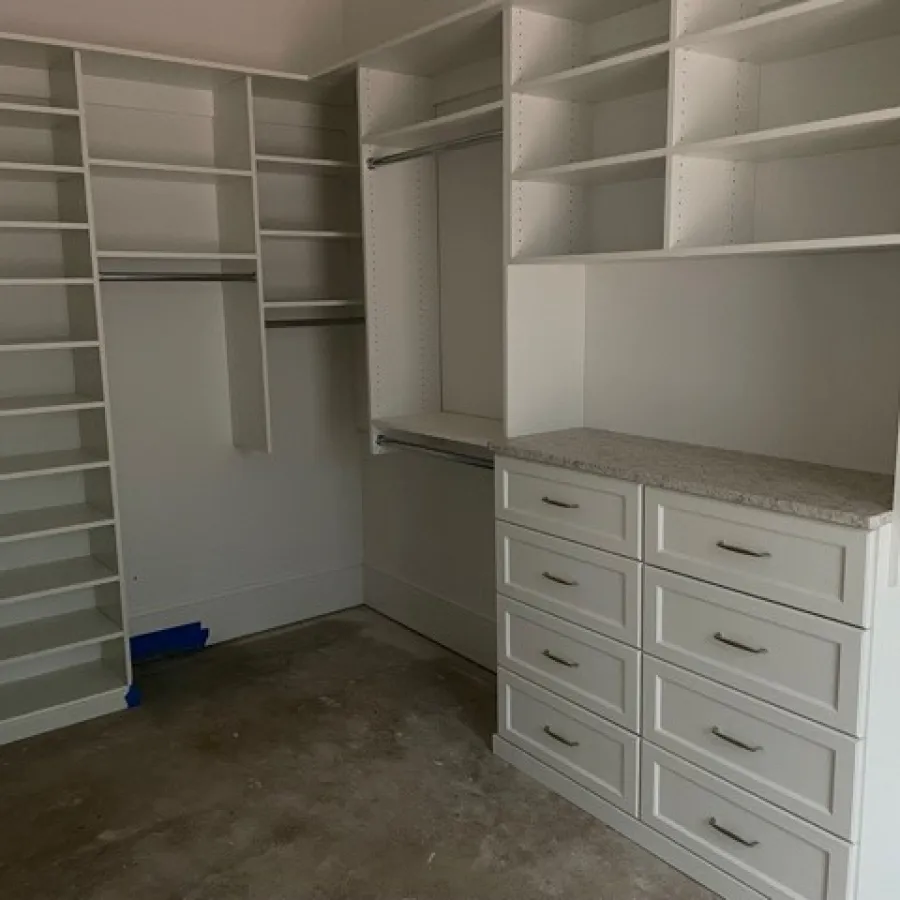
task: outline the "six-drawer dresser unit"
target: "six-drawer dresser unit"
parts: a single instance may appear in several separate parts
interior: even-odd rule
[[[771,460],[652,441],[641,448],[651,457],[654,445],[681,456],[681,491],[654,486],[672,481],[646,461],[638,472],[623,466],[621,479],[595,474],[576,449],[574,464],[543,464],[541,438],[509,441],[496,465],[499,721],[495,749],[500,756],[730,900],[888,900],[899,895],[894,844],[900,744],[895,687],[900,688],[898,599],[888,571],[890,520],[840,503],[840,484],[826,497],[827,469],[809,466],[794,481],[793,492],[821,491],[811,500],[747,486]],[[719,456],[712,468],[690,455]]]

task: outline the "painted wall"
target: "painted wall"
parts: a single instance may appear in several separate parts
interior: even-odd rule
[[[0,31],[92,43],[260,68],[302,72],[314,72],[341,53],[341,0],[162,0],[4,0],[0,6]]]

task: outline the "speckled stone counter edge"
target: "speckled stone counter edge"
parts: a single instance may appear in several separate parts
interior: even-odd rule
[[[549,465],[678,492],[853,528],[874,530],[892,522],[893,513],[891,509],[870,513],[832,507],[780,497],[772,494],[746,492],[733,489],[721,484],[699,482],[668,476],[664,473],[575,458],[532,447],[519,447],[512,443],[498,442],[489,444],[489,448],[498,456]]]

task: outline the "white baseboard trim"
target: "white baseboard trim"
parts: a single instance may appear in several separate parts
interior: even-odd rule
[[[234,593],[201,600],[171,608],[132,615],[129,629],[134,636],[199,621],[210,630],[209,644],[219,643],[289,625],[363,604],[362,567],[355,567],[255,587]]]
[[[765,900],[764,896],[637,820],[499,736],[494,736],[493,748],[496,755],[639,845],[700,884],[728,900]]]
[[[497,671],[496,621],[483,617],[452,602],[402,581],[370,567],[364,567],[364,603],[387,617],[492,671]]]

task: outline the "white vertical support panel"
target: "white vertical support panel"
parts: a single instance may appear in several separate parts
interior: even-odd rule
[[[513,87],[520,82],[575,66],[585,51],[587,30],[581,23],[520,8],[512,8],[511,13],[510,44],[511,50],[511,83]]]
[[[83,199],[87,219],[93,286],[93,317],[98,339],[99,375],[106,406],[94,421],[98,423],[102,420],[103,434],[94,436],[93,441],[105,443],[109,461],[108,480],[108,498],[103,495],[103,500],[108,501],[114,522],[114,550],[119,578],[117,583],[119,610],[113,609],[124,633],[121,652],[122,673],[126,684],[130,685],[133,680],[129,639],[130,633],[129,613],[124,569],[116,457],[110,420],[109,401],[109,382],[106,352],[106,338],[103,319],[97,254],[91,171],[89,167],[85,166]],[[79,113],[79,129],[82,159],[88,160],[88,144],[86,130],[85,95],[81,51],[75,51],[73,55],[75,91]],[[86,487],[87,501],[95,501],[97,494],[105,495],[104,489],[89,481]],[[70,310],[76,305],[70,301]],[[108,606],[114,607],[110,599]]]
[[[365,144],[365,136],[378,128],[411,120],[421,108],[424,79],[360,67],[358,85],[360,128],[363,144],[361,153],[370,409],[372,419],[441,411],[440,337],[440,295],[438,272],[437,200],[435,162],[430,156],[370,171],[365,161],[386,149]]]
[[[675,0],[676,12],[674,33],[676,37],[709,29],[741,20],[764,10],[768,6],[775,6],[779,0]]]
[[[533,266],[518,265],[509,268],[509,291],[507,300],[506,429],[509,437],[582,426],[584,421],[585,308],[585,266]]]
[[[243,246],[254,247],[257,284],[225,283],[222,288],[233,440],[239,450],[269,453],[271,449],[271,423],[266,352],[258,212],[258,179],[255,163],[255,144],[252,113],[252,89],[249,77],[242,77],[216,90],[216,153],[224,152],[223,147],[229,148],[230,158],[245,159],[252,169],[252,198],[249,205],[245,203],[245,185],[238,180],[220,184],[218,191],[220,241],[223,246]],[[231,198],[226,193],[230,191],[236,192]]]

